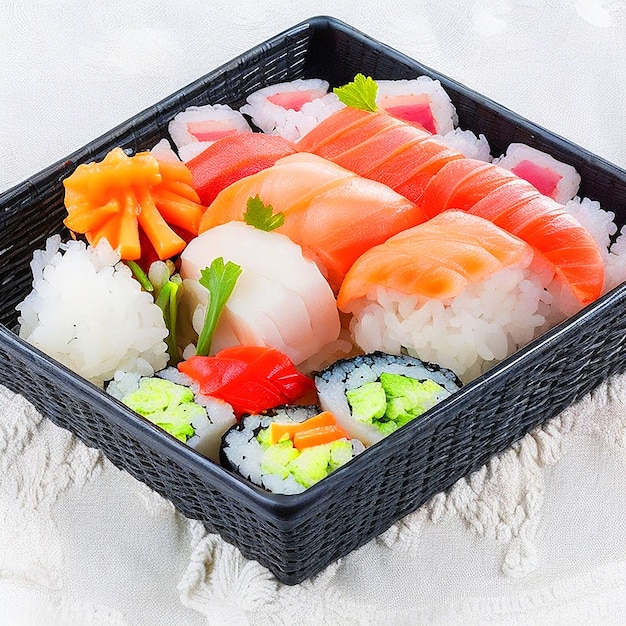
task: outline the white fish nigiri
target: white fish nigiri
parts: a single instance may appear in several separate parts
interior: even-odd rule
[[[317,354],[325,345],[338,339],[340,329],[339,315],[332,290],[314,262],[304,257],[301,248],[284,235],[260,230],[241,222],[230,222],[210,229],[191,241],[181,255],[181,275],[184,280],[186,304],[194,309],[193,327],[200,333],[209,292],[198,283],[201,271],[219,257],[237,264],[242,268],[242,272],[221,316],[212,345],[213,353],[230,346],[242,344],[271,346],[286,354],[296,365]]]

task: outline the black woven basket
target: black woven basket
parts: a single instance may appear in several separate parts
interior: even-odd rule
[[[576,167],[582,176],[581,194],[601,202],[605,209],[615,211],[620,227],[626,220],[626,172],[533,124],[476,93],[332,18],[318,17],[299,24],[209,74],[0,196],[0,286],[0,371],[2,384],[27,397],[45,416],[103,452],[113,462],[172,501],[188,517],[197,519],[238,547],[246,557],[258,560],[286,584],[298,583],[387,529],[392,523],[511,445],[534,427],[560,412],[613,374],[626,370],[624,354],[626,284],[621,286],[508,359],[415,421],[399,430],[302,494],[284,497],[263,492],[188,448],[16,336],[16,305],[31,291],[30,259],[52,233],[65,235],[62,180],[81,162],[102,159],[113,146],[145,151],[167,135],[167,124],[176,113],[190,105],[225,102],[239,108],[250,93],[266,85],[297,78],[320,77],[337,86],[349,82],[358,71],[379,79],[410,78],[423,73],[441,81],[457,108],[461,126],[486,135],[496,154],[514,140],[531,144]]]

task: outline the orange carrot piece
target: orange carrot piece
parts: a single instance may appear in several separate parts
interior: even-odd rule
[[[128,260],[135,260],[141,257],[141,250],[139,238],[137,214],[138,212],[138,202],[136,196],[130,188],[124,195],[124,210],[121,217],[120,226],[119,239],[117,248],[120,254],[121,258]]]
[[[325,411],[300,423],[280,423],[274,422],[270,423],[270,442],[272,445],[278,442],[286,433],[292,440],[296,433],[311,430],[322,427],[336,425],[336,421],[334,416],[330,411]]]
[[[98,204],[102,203],[102,199],[108,195],[111,189],[118,189],[133,185],[155,185],[161,182],[162,178],[159,169],[159,164],[155,158],[145,153],[139,154],[134,157],[128,157],[121,148],[115,148],[107,154],[103,161],[79,165],[73,173],[64,182],[65,188],[80,192]]]
[[[186,244],[184,240],[175,233],[168,225],[157,209],[151,194],[147,189],[143,189],[138,192],[138,198],[140,209],[138,217],[139,224],[150,241],[160,259],[163,260],[170,258],[183,250]]]
[[[86,232],[85,234],[88,241],[91,245],[96,246],[101,239],[105,238],[114,250],[118,248],[119,242],[119,236],[123,211],[120,211],[108,219],[102,227],[96,230]]]
[[[198,228],[205,208],[202,205],[181,197],[167,190],[153,191],[154,201],[159,211],[167,222],[180,227],[194,234],[198,234]]]
[[[157,192],[161,187],[165,189],[196,203],[201,204],[201,202],[198,194],[192,186],[182,181],[164,181],[161,185],[156,187]]]
[[[205,209],[200,203],[198,194],[192,187],[192,173],[182,162],[158,161],[151,153],[143,152],[130,157],[119,147],[111,150],[102,161],[83,164],[77,167],[73,174],[64,180],[65,194],[65,204],[68,214],[64,222],[69,229],[77,233],[84,233],[91,244],[95,245],[101,238],[106,238],[122,259],[135,260],[141,257],[140,226],[161,260],[169,258],[181,252],[185,245],[185,240],[172,230],[172,226],[180,227],[193,235],[197,234],[198,226]]]
[[[163,161],[158,161],[159,170],[163,181],[181,181],[189,185],[192,185],[192,174],[188,167],[183,162]],[[147,153],[139,153],[143,155]]]
[[[89,203],[83,203],[72,208],[64,221],[65,226],[70,230],[81,233],[100,229],[109,218],[121,210],[119,203],[116,199],[112,199],[104,205],[100,206],[96,209]]]
[[[337,425],[323,426],[309,430],[299,432],[295,433],[293,439],[294,447],[299,450],[332,442],[343,438],[347,439],[349,438],[344,429]]]

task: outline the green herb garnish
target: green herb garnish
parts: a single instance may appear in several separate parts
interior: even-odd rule
[[[210,296],[203,327],[197,342],[196,354],[200,356],[208,356],[215,331],[222,311],[233,290],[242,270],[240,266],[230,261],[224,263],[223,257],[215,258],[210,266],[201,270],[200,284],[208,289]]]
[[[177,315],[178,304],[180,299],[179,289],[182,287],[182,279],[178,274],[174,274],[170,278],[160,289],[156,298],[155,302],[162,312],[165,324],[168,330],[168,335],[165,340],[168,347],[168,353],[170,356],[170,365],[176,365],[180,360],[180,355],[178,350],[176,337]]]
[[[247,209],[243,216],[245,223],[264,231],[271,231],[281,226],[284,222],[285,218],[284,213],[280,212],[275,214],[273,212],[273,208],[271,204],[265,205],[257,194],[254,198],[250,197],[246,204]]]
[[[152,292],[154,288],[148,277],[141,267],[134,261],[129,260],[125,262],[131,270],[132,274],[138,281],[144,290],[148,292]]]
[[[355,108],[373,112],[378,110],[376,99],[378,88],[377,84],[370,76],[366,77],[360,73],[355,76],[353,81],[341,87],[334,88],[333,92],[338,96],[339,100],[348,106]]]

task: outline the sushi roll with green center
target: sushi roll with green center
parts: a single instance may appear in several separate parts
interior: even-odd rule
[[[440,401],[448,397],[461,387],[461,382],[452,371],[410,356],[396,356],[375,352],[370,354],[338,361],[326,370],[317,375],[315,380],[321,407],[334,415],[338,423],[352,437],[357,438],[367,446],[374,444],[410,421],[421,415]]]
[[[236,472],[253,483],[274,493],[287,494],[299,493],[321,480],[365,449],[360,441],[349,438],[343,429],[338,426],[333,415],[326,412],[320,413],[316,406],[287,406],[270,411],[262,415],[248,415],[224,434],[220,454],[220,460],[223,466]]]
[[[223,433],[236,422],[232,407],[216,399],[208,398],[210,402],[198,403],[193,390],[189,387],[161,377],[149,377],[138,378],[132,375],[116,374],[116,378],[107,388],[108,393],[139,414],[177,439],[193,448],[203,455],[215,461],[219,459],[219,447]],[[166,376],[176,376],[169,369],[159,373]]]

